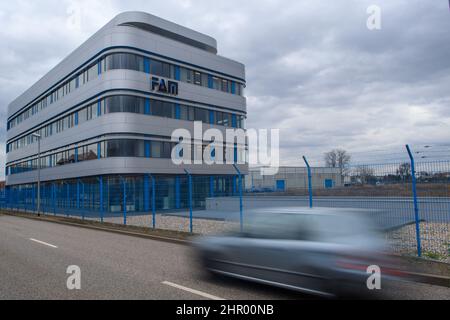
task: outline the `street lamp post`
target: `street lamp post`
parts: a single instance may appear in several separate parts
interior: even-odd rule
[[[37,189],[37,215],[40,216],[40,202],[41,204],[40,197],[40,178],[41,162],[41,158],[40,145],[41,135],[37,133],[33,133],[32,135],[38,139],[38,170]]]

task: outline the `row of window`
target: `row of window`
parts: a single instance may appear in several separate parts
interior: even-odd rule
[[[62,210],[67,213],[69,209],[80,209],[93,212],[123,212],[124,208],[129,212],[149,212],[152,207],[152,185],[148,176],[142,175],[109,175],[90,177],[52,181],[45,181],[41,183],[41,192],[40,196],[41,208],[44,212],[54,212]],[[189,207],[189,195],[188,178],[184,175],[153,175],[155,182],[154,204],[157,210],[171,210]],[[236,176],[214,176],[192,175],[192,206],[205,208],[205,198],[209,196],[230,196],[238,192],[238,180]],[[37,199],[37,187],[35,183],[9,186],[4,194],[8,206],[26,208],[31,210],[36,209]],[[124,181],[127,187],[126,196],[123,198],[123,187]]]
[[[46,107],[62,98],[80,86],[95,78],[104,71],[119,69],[123,69],[134,70],[180,81],[194,84],[218,90],[232,94],[243,95],[243,85],[234,81],[218,77],[191,69],[172,64],[135,54],[127,53],[115,53],[107,55],[96,63],[86,68],[75,76],[50,93],[9,121],[7,125],[7,130],[14,127]]]
[[[219,111],[210,110],[202,108],[185,105],[154,99],[146,99],[140,97],[125,95],[105,97],[101,112],[106,113],[125,112],[145,114],[189,121],[201,121],[206,123],[236,128],[245,128],[245,116]]]
[[[81,146],[66,147],[61,151],[56,150],[41,156],[41,167],[42,169],[60,166],[73,163],[111,157],[135,157],[160,158],[171,159],[172,151],[178,143],[165,141],[155,141],[132,139],[113,139],[89,144]],[[38,169],[38,158],[31,158],[12,165],[6,165],[6,175],[9,175],[31,171]],[[235,162],[244,157],[243,153],[235,146],[233,154],[229,155],[234,157]],[[200,152],[200,146],[191,145],[191,159],[194,159],[194,152]],[[183,149],[180,148],[177,156],[183,158]],[[223,159],[226,159],[227,148],[223,148]],[[207,146],[206,142],[201,149],[202,155]],[[215,150],[211,150],[211,158],[215,158]]]
[[[6,152],[14,151],[36,142],[38,138],[33,133],[40,135],[43,139],[85,122],[96,118],[102,114],[121,112],[137,113],[190,121],[197,121],[229,127],[239,128],[243,128],[245,117],[242,115],[238,115],[225,112],[209,110],[197,107],[184,105],[158,100],[126,95],[118,95],[104,98],[77,111],[63,118],[53,122],[38,130],[12,142],[8,143]]]
[[[13,128],[19,124],[23,121],[34,115],[48,106],[61,99],[90,80],[94,79],[98,77],[99,72],[97,64],[95,64],[85,69],[75,77],[66,82],[58,88],[54,90],[43,98],[12,119],[7,123],[7,130]]]
[[[46,139],[46,138],[62,132],[75,126],[81,123],[92,119],[97,117],[97,103],[94,103],[74,113],[68,115],[45,126],[21,138],[7,144],[6,149],[6,153],[20,149],[36,142],[39,138],[34,135],[35,134],[39,135],[42,139]]]
[[[105,71],[117,69],[125,69],[138,71],[147,73],[184,82],[202,86],[232,94],[243,95],[243,85],[234,81],[219,77],[203,72],[198,71],[188,68],[148,58],[140,55],[128,53],[116,53],[108,55],[104,60],[101,61],[101,68]]]

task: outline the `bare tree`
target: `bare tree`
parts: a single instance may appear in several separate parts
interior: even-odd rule
[[[346,150],[338,149],[334,149],[324,154],[324,158],[325,160],[326,166],[334,168],[339,168],[339,171],[342,179],[347,172],[347,169],[350,163],[351,157]]]
[[[410,163],[405,162],[405,163],[400,164],[399,168],[397,170],[397,176],[399,176],[402,182],[403,181],[404,181],[411,176],[411,167]]]

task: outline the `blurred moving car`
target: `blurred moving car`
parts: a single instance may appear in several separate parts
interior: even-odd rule
[[[223,235],[199,238],[193,243],[200,256],[200,260],[206,269],[214,273],[323,296],[331,297],[370,293],[366,283],[370,275],[367,271],[368,266],[376,265],[380,267],[383,281],[400,276],[395,260],[386,255],[384,242],[376,225],[366,210],[323,208],[311,209],[307,208],[270,208],[253,210],[245,224],[242,232],[238,231]]]

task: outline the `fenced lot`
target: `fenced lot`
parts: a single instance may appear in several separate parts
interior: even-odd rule
[[[375,222],[383,228],[387,239],[393,251],[403,254],[421,256],[450,262],[450,161],[417,162],[412,161],[384,164],[348,166],[343,173],[342,184],[329,187],[311,186],[291,188],[281,192],[258,193],[244,192],[242,178],[203,177],[193,184],[192,180],[185,177],[176,177],[174,185],[158,180],[158,176],[152,177],[153,185],[148,180],[124,176],[114,179],[78,179],[72,183],[62,182],[52,182],[41,185],[41,213],[49,215],[75,217],[82,219],[145,227],[206,234],[221,232],[245,225],[248,211],[255,208],[286,207],[313,207],[351,208],[370,210]],[[0,205],[8,209],[31,212],[37,212],[37,188],[35,183],[21,188],[11,186],[0,192]],[[164,209],[172,200],[175,209]],[[310,177],[315,174],[312,167]]]
[[[329,188],[312,187],[311,183],[303,188],[289,188],[282,192],[258,192],[252,194],[244,200],[245,206],[249,208],[256,207],[299,206],[366,209],[371,211],[375,221],[386,231],[386,236],[393,250],[405,254],[412,254],[450,262],[450,160],[416,162],[411,152],[409,161],[368,165],[354,165],[343,168],[343,184]],[[229,207],[234,204],[223,197],[214,201],[209,207]],[[318,176],[324,168],[310,168],[309,176]],[[289,177],[285,176],[284,185],[289,183]]]

